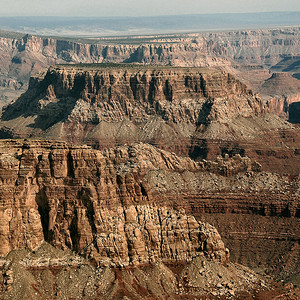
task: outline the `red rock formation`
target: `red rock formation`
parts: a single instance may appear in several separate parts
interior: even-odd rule
[[[189,68],[147,67],[131,65],[105,65],[66,66],[50,68],[44,78],[32,78],[27,95],[22,97],[13,105],[6,108],[2,119],[10,119],[25,114],[42,113],[45,118],[49,112],[47,106],[65,111],[64,118],[74,122],[92,122],[97,125],[100,121],[111,122],[122,121],[125,117],[136,122],[143,122],[154,115],[158,115],[167,122],[180,123],[184,122],[194,124],[207,122],[222,118],[234,118],[239,115],[245,117],[252,115],[261,115],[263,110],[262,103],[254,97],[248,88],[228,73],[200,68]],[[226,101],[227,109],[219,112],[220,108],[214,102]],[[199,116],[204,104],[207,106],[207,112],[205,111]],[[44,124],[45,129],[54,124]]]
[[[114,44],[110,45],[96,44],[84,44],[68,40],[45,38],[29,35],[19,38],[0,37],[1,55],[1,66],[2,74],[10,75],[26,76],[35,70],[39,71],[40,67],[47,67],[51,64],[60,63],[78,63],[123,62],[158,63],[185,66],[212,66],[229,65],[228,59],[232,59],[236,62],[242,62],[247,65],[272,66],[281,61],[283,56],[287,57],[299,55],[299,28],[293,28],[273,29],[210,33],[185,35],[184,37],[172,37],[163,39],[153,39],[141,45],[128,44],[120,45],[120,40],[116,39]]]
[[[299,174],[299,165],[294,162],[299,160],[297,149],[300,142],[297,128],[268,113],[268,109],[257,95],[253,94],[245,85],[226,72],[199,68],[181,68],[127,65],[82,65],[80,66],[63,66],[50,68],[46,74],[31,80],[29,90],[14,103],[5,108],[2,116],[0,136],[3,138],[32,136],[65,140],[77,143],[84,142],[102,149],[120,144],[135,142],[146,142],[181,155],[189,155],[195,159],[204,158],[212,159],[225,153],[246,155],[260,162],[265,170],[282,172],[284,167],[291,175]],[[266,161],[266,155],[273,157]]]
[[[8,140],[1,142],[0,168],[1,190],[1,254],[4,255],[13,249],[23,248],[36,249],[45,239],[58,248],[71,248],[102,265],[112,265],[144,264],[161,259],[165,261],[189,261],[199,252],[204,252],[207,256],[225,262],[229,259],[218,232],[211,226],[195,219],[192,215],[201,218],[207,214],[252,214],[266,216],[299,218],[299,181],[273,174],[261,172],[258,164],[240,156],[220,158],[213,162],[203,161],[197,163],[188,158],[182,158],[149,145],[139,144],[119,147],[101,152],[82,146],[71,146],[61,142]],[[216,217],[213,221],[224,231],[224,225],[218,225]]]
[[[114,62],[136,62],[144,64],[156,64],[180,66],[189,66],[221,68],[246,79],[254,87],[258,78],[257,72],[279,64],[279,69],[288,62],[292,63],[299,54],[299,27],[270,30],[262,30],[227,32],[221,32],[198,34],[188,34],[165,37],[144,37],[142,45],[140,37],[132,37],[122,45],[119,38],[113,39],[106,45],[98,40],[85,44],[77,41],[58,39],[28,35],[18,37],[14,34],[0,37],[0,77],[4,77],[5,81],[15,81],[22,83],[17,91],[5,88],[0,89],[0,107],[14,99],[25,91],[29,77],[42,69],[58,63],[91,63]]]
[[[98,151],[83,147],[71,147],[63,143],[39,142],[18,142],[8,141],[2,143],[1,166],[1,214],[1,254],[5,256],[10,250],[23,248],[34,249],[45,239],[59,248],[70,248],[82,253],[98,263],[107,260],[113,265],[143,264],[162,259],[168,261],[188,261],[199,251],[224,263],[228,260],[228,255],[217,231],[208,224],[198,222],[194,219],[171,209],[159,208],[152,200],[150,188],[143,179],[147,164],[158,163],[151,155],[157,154],[151,147],[146,155],[150,155],[149,162],[142,152],[143,145],[102,154]],[[167,153],[162,153],[160,165],[171,168],[166,159]],[[183,159],[182,165],[192,165],[195,169],[195,163],[188,159]],[[172,161],[182,162],[175,157],[167,160]],[[126,164],[123,169],[120,159]]]
[[[289,119],[289,107],[292,103],[300,101],[300,82],[297,78],[293,78],[291,74],[282,72],[280,73],[273,73],[271,77],[264,82],[259,89],[259,91],[264,99],[266,99],[270,111],[278,115],[287,120]]]

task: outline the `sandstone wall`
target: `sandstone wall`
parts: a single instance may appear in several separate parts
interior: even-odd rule
[[[206,158],[213,159],[226,153],[246,155],[260,162],[265,170],[283,173],[284,169],[293,176],[299,173],[299,164],[295,163],[299,159],[299,129],[270,113],[274,105],[265,105],[261,99],[236,78],[226,72],[203,68],[190,68],[125,65],[84,65],[51,67],[48,71],[32,78],[28,91],[12,104],[4,108],[0,124],[0,138],[13,138],[33,136],[40,138],[65,140],[74,143],[86,143],[97,148],[103,149],[117,145],[135,142],[150,143],[163,149],[197,159]]]
[[[122,266],[153,262],[159,259],[166,261],[188,261],[200,252],[209,257],[225,263],[228,259],[228,253],[216,229],[210,225],[200,221],[210,214],[237,214],[293,218],[295,225],[299,216],[299,180],[268,173],[261,172],[259,164],[240,156],[220,158],[213,162],[207,161],[195,162],[188,158],[182,158],[149,145],[137,144],[109,149],[102,152],[86,147],[71,146],[62,142],[8,140],[1,142],[1,194],[1,225],[0,229],[1,245],[1,255],[7,254],[10,250],[24,248],[35,249],[45,240],[58,248],[75,250],[93,261],[102,265]],[[213,221],[227,236],[229,232],[224,230],[225,222],[218,223],[216,217]]]
[[[279,62],[283,56],[299,56],[299,27],[280,29],[209,33],[188,36],[174,42],[171,38],[165,42],[152,43],[139,45],[129,44],[120,45],[86,44],[69,40],[59,40],[28,35],[18,39],[0,37],[0,44],[2,49],[1,60],[1,74],[17,75],[15,70],[22,70],[18,76],[27,76],[36,70],[54,63],[69,62],[75,63],[124,62],[160,63],[187,66],[225,66],[229,64],[228,59],[249,64],[271,66]]]
[[[20,82],[17,89],[0,88],[0,107],[17,98],[21,93],[25,92],[30,76],[52,65],[60,63],[91,63],[114,62],[136,62],[144,64],[156,64],[182,66],[212,67],[228,71],[244,79],[254,87],[258,78],[257,72],[275,66],[283,61],[292,61],[299,56],[299,27],[281,29],[225,32],[184,35],[183,37],[155,38],[146,37],[141,45],[134,37],[126,43],[118,39],[112,40],[106,44],[102,41],[81,41],[66,39],[57,39],[27,35],[17,38],[0,37],[0,77],[4,77],[4,81],[15,81]]]
[[[8,141],[1,143],[1,236],[1,255],[6,255],[10,250],[25,248],[35,250],[45,239],[58,248],[69,248],[82,253],[95,262],[121,266],[144,263],[154,262],[158,259],[169,261],[186,261],[195,256],[197,252],[201,252],[224,263],[228,260],[228,253],[217,231],[211,226],[170,208],[158,207],[152,199],[151,189],[143,178],[146,168],[147,160],[138,158],[136,163],[132,165],[128,158],[122,156],[126,149],[120,149],[117,153],[110,152],[104,153],[84,147],[71,147],[64,143]],[[134,154],[144,155],[139,150],[142,145],[131,149],[131,158]],[[128,166],[120,166],[120,161],[125,159]],[[193,165],[192,161],[185,159],[183,163]],[[161,158],[161,164],[166,168],[166,162]]]

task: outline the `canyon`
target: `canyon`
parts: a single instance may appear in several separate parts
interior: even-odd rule
[[[299,270],[297,240],[299,225],[299,201],[300,179],[262,171],[260,164],[240,155],[199,162],[141,143],[111,148],[101,151],[85,146],[73,146],[64,142],[33,140],[2,140],[0,144],[1,216],[0,232],[2,263],[2,294],[8,298],[17,295],[49,298],[55,296],[59,298],[72,295],[66,286],[61,286],[58,281],[77,283],[77,289],[81,296],[90,299],[97,295],[111,299],[126,295],[137,300],[147,296],[157,297],[163,294],[173,298],[183,298],[201,295],[209,297],[241,295],[261,291],[262,295],[285,292],[283,288],[277,290],[269,280],[240,265],[229,262],[230,252],[225,246],[216,228],[203,221],[208,219],[222,230],[231,223],[235,227],[223,234],[234,244],[241,239],[246,248],[256,243],[269,244],[276,241],[276,251],[265,253],[262,246],[257,248],[261,251],[259,261],[267,267],[268,260],[282,259],[268,271],[282,277],[289,276],[295,281]],[[146,278],[151,274],[160,277],[161,283],[151,285]],[[253,221],[250,234],[248,223],[260,215],[265,220],[257,225]],[[271,220],[278,223],[279,233],[265,225]],[[238,248],[232,248],[236,256],[240,254]],[[68,249],[75,251],[82,256],[69,253]],[[94,269],[88,263],[93,262],[98,268]],[[89,274],[87,281],[84,274]],[[137,284],[131,279],[136,278]],[[41,279],[47,273],[47,278]],[[52,244],[54,248],[44,242]]]
[[[0,84],[0,106],[4,105],[15,99],[27,89],[29,77],[52,65],[62,63],[121,63],[159,64],[166,65],[196,67],[209,67],[224,70],[236,76],[255,91],[259,91],[265,81],[272,77],[272,73],[283,72],[292,74],[295,78],[299,78],[299,27],[286,27],[275,29],[247,30],[206,33],[200,33],[148,36],[135,36],[127,38],[101,38],[87,39],[53,38],[30,35],[23,35],[19,33],[0,32]],[[292,96],[299,102],[299,91]],[[279,90],[280,101],[284,102],[284,96]]]
[[[35,137],[68,141],[74,143],[84,143],[100,149],[135,142],[149,143],[163,149],[196,159],[214,159],[217,155],[232,154],[246,155],[262,164],[265,170],[280,173],[287,173],[294,176],[299,174],[299,150],[300,140],[299,127],[283,120],[272,113],[269,105],[264,103],[260,96],[227,72],[204,68],[171,67],[163,66],[141,66],[126,64],[81,64],[50,67],[48,71],[31,78],[29,89],[17,100],[3,109],[0,124],[0,138],[16,138]]]
[[[1,205],[0,254],[4,257],[2,271],[2,289],[7,298],[33,295],[63,298],[74,294],[66,287],[77,278],[77,293],[86,298],[101,297],[113,299],[123,296],[141,300],[147,295],[185,298],[201,295],[205,297],[245,297],[259,292],[262,297],[288,294],[297,297],[298,290],[290,286],[277,286],[272,279],[298,284],[299,280],[299,133],[300,128],[271,113],[268,105],[244,84],[225,71],[203,68],[154,66],[139,66],[131,64],[82,64],[78,65],[57,65],[31,78],[28,91],[17,100],[3,109],[0,123],[2,140],[0,150]],[[163,283],[154,286],[146,279],[154,273]],[[52,287],[41,279],[46,271]],[[88,267],[89,280],[81,282],[87,271]],[[256,273],[238,264],[253,268]],[[72,249],[74,254],[66,254]]]
[[[62,39],[2,32],[0,39],[0,104],[2,108],[0,129],[0,299],[63,299],[79,297],[85,299],[264,299],[297,299],[299,295],[300,146],[299,93],[299,27],[159,36],[139,36],[128,38]]]

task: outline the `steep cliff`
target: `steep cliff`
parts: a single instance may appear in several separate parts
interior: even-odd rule
[[[146,263],[160,258],[168,260],[186,260],[194,256],[196,252],[201,250],[225,263],[227,259],[224,246],[216,230],[208,224],[199,223],[192,217],[187,217],[183,214],[169,209],[160,208],[152,201],[151,190],[143,179],[145,170],[151,166],[151,159],[153,169],[160,162],[155,160],[157,153],[151,148],[126,170],[129,166],[123,168],[117,160],[119,155],[125,150],[119,149],[116,156],[113,152],[104,153],[84,147],[70,147],[63,143],[40,142],[28,143],[7,141],[1,144],[1,204],[2,208],[1,227],[1,255],[6,254],[11,250],[21,248],[35,249],[45,239],[60,248],[68,247],[77,251],[82,251],[99,263],[102,259],[109,259],[113,265],[120,265]],[[143,146],[137,146],[126,150],[138,154]],[[193,165],[193,161],[184,158],[182,164]],[[165,169],[168,165],[162,158],[160,163]],[[155,156],[148,160],[150,154]],[[129,158],[121,158],[128,162]]]
[[[233,119],[238,117],[262,116],[263,106],[259,99],[255,98],[247,87],[228,73],[210,69],[196,68],[180,68],[149,66],[99,64],[99,65],[68,66],[54,67],[50,68],[43,79],[31,79],[31,83],[27,94],[23,96],[15,103],[5,108],[2,118],[3,120],[30,115],[43,115],[43,124],[38,123],[33,127],[39,127],[45,130],[59,121],[64,120],[81,123],[119,122],[127,118],[135,123],[147,121],[151,116],[160,116],[165,122],[180,123],[189,123],[193,125],[209,123],[214,120],[222,121],[227,118]],[[219,106],[222,100],[224,108]],[[51,117],[53,121],[46,121]]]
[[[272,116],[269,112],[282,109],[282,103],[272,102],[265,106],[260,97],[227,72],[203,68],[130,65],[81,65],[51,67],[48,71],[31,78],[28,91],[15,102],[3,109],[0,137],[35,137],[72,141],[75,146],[64,142],[11,140],[0,141],[0,254],[7,257],[0,261],[0,287],[6,298],[100,297],[110,299],[126,297],[135,299],[160,296],[186,298],[212,293],[207,297],[242,297],[245,290],[270,289],[260,277],[246,269],[229,263],[229,252],[223,244],[230,245],[232,260],[295,283],[299,283],[299,205],[300,139],[299,128]],[[44,66],[57,61],[80,62],[117,61],[187,65],[215,66],[228,69],[232,63],[238,68],[240,59],[250,65],[269,67],[297,49],[297,37],[288,29],[270,36],[270,31],[214,34],[193,37],[181,44],[126,46],[83,45],[68,41],[59,41],[28,36],[9,45],[14,52],[2,52],[6,66],[6,75],[26,78],[31,70],[39,70],[42,65],[32,63],[34,55]],[[0,81],[3,88],[19,89],[22,83],[5,78]],[[290,106],[290,120],[296,123],[298,107],[296,103]],[[292,78],[283,74],[273,77],[266,83],[276,86],[273,79]],[[83,256],[66,256],[69,248]],[[104,151],[77,145],[84,142]],[[154,276],[159,279],[156,286],[148,279]],[[180,157],[175,154],[188,155],[196,160]],[[152,146],[133,142],[146,142],[159,147]],[[10,55],[14,55],[12,66],[9,61]],[[273,40],[281,34],[283,40]],[[55,250],[44,242],[52,243]],[[91,262],[99,268],[93,269]]]
[[[268,107],[271,111],[284,118],[291,121],[293,119],[289,119],[289,107],[292,103],[300,101],[300,80],[293,78],[291,74],[287,73],[279,72],[281,73],[274,73],[263,83],[259,89],[261,94],[262,98],[266,99]]]
[[[1,53],[1,73],[8,75],[26,76],[28,79],[30,74],[41,67],[46,67],[50,64],[66,62],[76,63],[125,62],[154,63],[170,64],[180,66],[225,66],[230,64],[229,60],[246,65],[256,65],[270,67],[278,64],[281,60],[299,56],[299,27],[273,29],[226,32],[187,34],[180,38],[171,36],[162,38],[158,36],[154,38],[144,37],[144,43],[140,44],[138,36],[136,42],[134,36],[128,40],[110,39],[110,44],[106,45],[95,41],[86,44],[71,40],[63,40],[26,35],[21,38],[0,37]]]
[[[12,104],[4,108],[2,115],[0,137],[5,138],[26,137],[30,136],[66,140],[72,142],[83,142],[102,149],[120,144],[132,142],[143,142],[150,143],[164,149],[196,158],[214,158],[222,153],[247,155],[256,159],[268,170],[281,172],[283,163],[291,174],[298,174],[300,166],[293,162],[299,159],[297,148],[299,144],[298,129],[270,114],[258,95],[254,95],[245,85],[226,72],[211,69],[129,65],[125,64],[98,64],[88,65],[50,67],[48,72],[31,79],[28,91]],[[270,148],[274,153],[274,159],[266,161],[265,157]],[[279,145],[273,146],[275,138],[279,141]]]
[[[5,295],[34,294],[33,285],[43,297],[74,295],[67,288],[67,282],[77,282],[78,293],[86,296],[100,294],[105,298],[112,299],[122,291],[135,299],[153,293],[171,295],[204,295],[213,291],[212,297],[228,295],[254,289],[263,288],[257,275],[238,265],[228,264],[229,253],[215,228],[202,220],[210,218],[227,236],[227,241],[232,244],[246,234],[251,235],[253,230],[245,221],[256,215],[266,219],[279,229],[285,221],[289,223],[289,231],[274,234],[274,227],[264,227],[265,232],[255,236],[256,243],[269,242],[269,247],[275,239],[278,246],[277,252],[272,254],[274,259],[279,255],[287,259],[291,252],[285,253],[292,241],[297,241],[299,226],[299,180],[263,172],[260,165],[246,157],[239,156],[219,158],[215,161],[196,162],[145,144],[136,144],[108,149],[101,152],[85,146],[74,146],[61,142],[41,141],[5,140],[0,142],[0,202],[1,206],[0,249],[2,257],[14,249],[0,264],[2,270]],[[293,252],[293,265],[286,264],[285,273],[276,272],[284,278],[297,273],[297,248]],[[45,246],[44,241],[51,243],[56,249],[72,249],[88,259],[68,256],[67,252],[61,254]],[[255,261],[249,252],[252,240],[250,235],[250,244],[244,243],[243,261]],[[154,272],[158,278],[164,278],[162,285],[143,284]],[[244,220],[235,223],[235,235],[227,228],[238,215]],[[53,287],[49,288],[43,278],[43,272],[48,272],[46,277]],[[88,260],[99,266],[97,271],[88,266]],[[236,246],[233,250],[234,257],[242,254]],[[89,285],[85,279],[86,271],[89,276]],[[267,264],[262,255],[260,263]],[[282,237],[287,244],[278,242]],[[134,285],[133,278],[137,279],[138,285]]]
[[[113,62],[127,62],[147,64],[156,64],[180,66],[214,67],[229,71],[249,83],[252,87],[256,87],[256,81],[260,76],[257,72],[261,72],[272,67],[279,67],[295,60],[299,55],[299,27],[265,30],[259,30],[190,34],[179,36],[132,37],[128,39],[122,39],[86,40],[80,41],[69,39],[57,39],[27,35],[20,37],[5,35],[0,38],[0,74],[6,81],[14,80],[23,84],[12,95],[12,90],[0,88],[0,106],[13,100],[25,90],[30,76],[51,65],[59,63],[90,63]],[[293,73],[298,71],[284,67],[284,71]],[[259,86],[266,78],[263,78],[257,82]]]

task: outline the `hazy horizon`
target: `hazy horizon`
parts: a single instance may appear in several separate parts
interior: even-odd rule
[[[90,0],[84,2],[80,0],[53,0],[49,3],[42,0],[12,0],[11,2],[1,3],[0,17],[35,16],[50,16],[73,17],[132,17],[137,16],[141,17],[146,16],[167,16],[178,15],[201,14],[228,13],[244,13],[267,12],[279,12],[300,11],[300,1],[296,0],[288,0],[284,1],[274,0],[252,0],[251,2],[240,0],[213,0],[215,1],[200,0],[196,1],[192,0],[153,0],[149,1],[137,0],[112,0],[108,1],[98,0]]]
[[[240,30],[255,29],[272,28],[284,26],[296,26],[300,25],[300,12],[268,12],[264,13],[227,13],[177,15],[173,16],[141,17],[60,17],[0,17],[0,30],[12,31],[17,32],[48,36],[85,37],[119,36],[179,33],[227,30]]]

